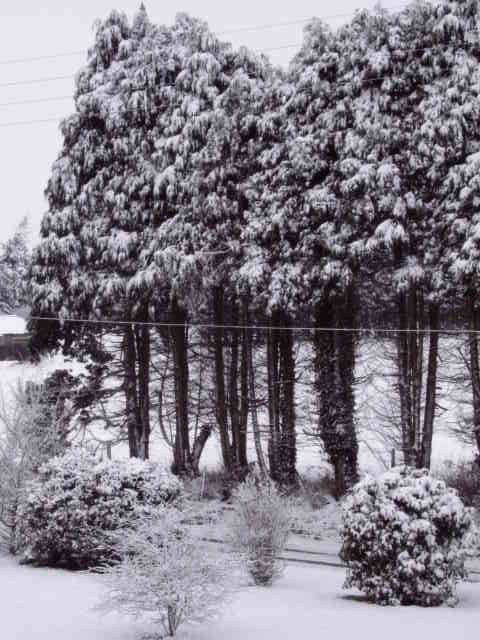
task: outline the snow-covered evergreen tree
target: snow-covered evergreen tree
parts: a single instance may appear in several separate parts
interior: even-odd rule
[[[27,244],[28,234],[28,221],[25,217],[20,223],[12,237],[0,245],[0,313],[11,313],[18,307],[29,303],[29,294],[26,279],[30,256],[30,252]]]

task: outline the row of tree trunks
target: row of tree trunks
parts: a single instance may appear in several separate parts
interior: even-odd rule
[[[271,478],[285,485],[293,485],[297,482],[296,461],[296,453],[295,386],[295,363],[293,347],[293,334],[289,318],[285,313],[277,312],[272,316],[271,325],[267,337],[267,366],[269,431],[268,454]]]
[[[422,291],[412,282],[409,288],[398,296],[399,330],[396,337],[398,386],[403,456],[405,465],[421,468],[430,468],[433,436],[436,409],[439,332],[439,306],[433,302],[428,303],[428,328],[425,324],[426,313]],[[430,328],[426,369],[425,373],[424,351],[425,335]]]
[[[143,459],[149,459],[150,421],[150,398],[149,394],[150,372],[150,327],[143,325],[127,324],[124,329],[123,344],[124,378],[124,388],[126,411],[126,419],[130,457],[139,457]]]
[[[247,428],[249,404],[248,397],[248,339],[246,327],[231,329],[230,346],[227,342],[224,328],[226,303],[222,287],[216,287],[213,291],[214,338],[213,343],[215,370],[215,406],[216,420],[220,441],[223,465],[228,472],[242,475],[248,464],[247,455]],[[237,300],[233,297],[229,302],[231,310],[231,325],[239,326],[240,310]],[[229,365],[228,372],[226,362],[229,358]],[[227,378],[228,380],[228,395],[227,392]]]

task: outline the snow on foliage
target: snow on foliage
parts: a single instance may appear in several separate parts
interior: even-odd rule
[[[111,552],[121,560],[114,565],[98,569],[103,575],[104,594],[96,609],[106,612],[116,611],[138,618],[144,618],[161,626],[168,636],[175,636],[179,626],[185,623],[200,623],[215,617],[238,589],[241,583],[240,563],[232,553],[223,553],[198,540],[185,523],[186,514],[172,507],[167,507],[148,516],[139,517],[125,530],[121,530],[114,538],[115,542]]]
[[[431,606],[456,603],[456,581],[466,577],[465,562],[468,552],[469,539],[473,526],[470,510],[465,508],[455,491],[447,488],[444,482],[430,477],[427,472],[400,466],[385,473],[376,479],[368,476],[354,487],[344,503],[341,534],[343,539],[341,556],[348,566],[344,588],[357,587],[377,603],[385,605],[412,605]]]
[[[138,513],[149,512],[151,508],[178,500],[182,492],[181,482],[158,464],[137,459],[100,461],[88,452],[74,448],[62,456],[54,457],[41,467],[37,477],[26,486],[23,497],[17,511],[17,523],[18,547],[25,558],[40,564],[81,568],[93,566],[109,558],[108,536],[124,524],[124,519]]]
[[[0,244],[0,314],[10,314],[15,308],[25,304],[28,294],[26,284],[26,276],[29,260],[30,253],[27,246],[28,226],[28,222],[26,217],[19,225],[11,238]]]
[[[274,483],[268,479],[263,479],[251,474],[233,493],[233,506],[234,512],[230,532],[230,538],[235,549],[241,553],[245,560],[248,571],[256,584],[266,586],[281,575],[283,568],[283,563],[278,557],[284,549],[290,530],[292,522],[292,516],[290,508],[285,498],[281,496]]]

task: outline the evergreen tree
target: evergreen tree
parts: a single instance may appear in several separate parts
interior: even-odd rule
[[[30,256],[30,252],[27,245],[28,231],[28,222],[25,217],[18,226],[13,236],[0,245],[0,313],[11,313],[18,307],[29,303],[29,293],[26,284],[26,275],[28,268]]]

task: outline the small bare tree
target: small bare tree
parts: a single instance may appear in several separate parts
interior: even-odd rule
[[[255,475],[251,474],[246,479],[244,483],[238,486],[233,495],[234,518],[231,525],[230,538],[233,545],[244,557],[249,572],[256,585],[269,586],[275,578],[281,575],[284,563],[279,557],[285,546],[291,527],[292,521],[291,512],[286,498],[282,497],[273,481],[260,474]]]
[[[103,575],[105,590],[103,598],[95,608],[103,612],[117,611],[138,618],[144,618],[161,626],[169,638],[175,636],[179,625],[188,622],[203,622],[217,615],[223,606],[239,588],[240,580],[239,565],[232,554],[219,552],[198,540],[185,523],[185,514],[173,507],[166,507],[149,516],[138,516],[113,538],[113,549],[121,561],[113,565],[97,568]]]

